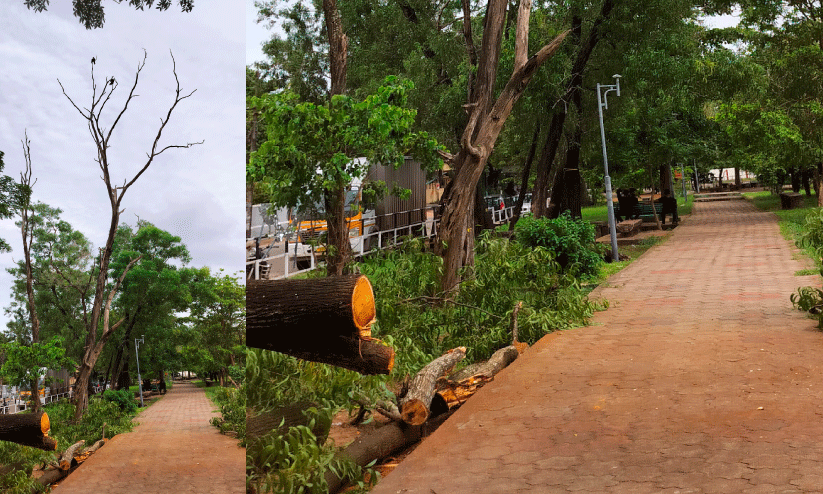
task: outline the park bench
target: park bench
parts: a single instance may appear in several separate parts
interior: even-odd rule
[[[663,204],[660,202],[656,202],[653,204],[644,202],[640,202],[634,206],[630,218],[638,218],[645,221],[654,221],[654,213],[657,212],[657,217],[662,219]],[[616,214],[626,218],[626,216],[619,208],[616,210]],[[673,223],[677,224],[677,218]]]

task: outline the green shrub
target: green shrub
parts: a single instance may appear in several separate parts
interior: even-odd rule
[[[517,241],[528,247],[543,247],[554,253],[555,259],[564,270],[585,277],[591,277],[596,275],[603,260],[602,253],[595,243],[595,230],[593,224],[573,218],[566,212],[556,219],[526,217],[519,221],[515,229]]]
[[[241,385],[241,388],[227,387],[221,387],[216,390],[213,396],[216,404],[220,407],[221,417],[215,417],[211,419],[210,423],[219,429],[222,433],[233,432],[242,442],[245,438],[246,424],[246,396],[245,387]]]
[[[116,390],[108,389],[103,392],[102,397],[105,400],[117,404],[122,411],[128,413],[136,412],[137,406],[132,393],[129,389],[124,389]]]

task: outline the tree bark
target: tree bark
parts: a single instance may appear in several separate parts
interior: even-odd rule
[[[388,374],[393,367],[394,350],[371,338],[370,326],[376,317],[372,288],[366,276],[357,275],[331,278],[277,281],[262,280],[258,281],[250,280],[247,285],[247,346],[276,351],[307,360],[332,364],[364,374]]]
[[[456,170],[453,185],[448,189],[439,234],[438,250],[444,261],[441,285],[443,292],[453,292],[459,284],[458,270],[469,262],[463,260],[463,249],[467,244],[467,236],[472,232],[468,223],[476,186],[499,134],[514,105],[526,88],[531,78],[543,62],[555,54],[568,32],[564,32],[530,58],[526,59],[523,53],[527,51],[526,43],[517,42],[516,47],[515,61],[524,61],[521,65],[515,65],[511,77],[496,100],[491,104],[499,55],[506,1],[490,0],[486,15],[486,26],[484,30],[481,56],[478,71],[475,98],[469,106],[470,112],[469,120],[461,139],[461,148],[455,161]],[[522,0],[516,29],[527,35],[531,1]],[[466,254],[473,257],[473,251]],[[518,34],[518,39],[526,39]]]
[[[56,450],[57,441],[47,435],[50,428],[50,422],[47,414],[43,411],[34,413],[21,413],[9,415],[0,415],[0,440],[8,441],[49,451]]]
[[[403,421],[411,425],[420,425],[427,421],[430,414],[430,408],[435,392],[436,381],[455,365],[465,357],[466,347],[458,347],[435,359],[418,372],[412,380],[407,393],[400,402],[400,410]]]
[[[557,207],[554,198],[560,191],[552,188],[552,203],[546,207],[546,201],[549,195],[547,189],[555,156],[559,147],[568,110],[567,105],[582,91],[583,73],[594,49],[599,41],[603,37],[602,24],[610,15],[614,8],[615,0],[604,0],[598,17],[594,22],[585,41],[582,41],[582,20],[578,15],[577,22],[573,23],[572,31],[579,46],[571,72],[571,76],[567,83],[565,93],[556,104],[558,108],[554,113],[548,135],[538,165],[534,196],[533,208],[536,217],[542,217],[550,214],[554,217],[558,216],[562,211]]]
[[[513,217],[509,225],[509,231],[514,231],[516,225],[520,218],[523,205],[528,189],[528,181],[531,171],[532,163],[533,163],[540,134],[541,126],[539,118],[535,124],[535,128],[530,147],[525,161],[523,167],[523,171],[521,175],[521,185],[517,200],[515,204]],[[534,202],[534,193],[532,199],[532,209]]]
[[[449,417],[449,414],[443,414],[434,418],[423,425],[411,426],[402,422],[393,422],[379,428],[368,434],[359,437],[343,450],[337,453],[336,457],[349,459],[361,467],[365,466],[373,462],[382,460],[394,453],[405,449],[430,434]],[[325,475],[325,479],[328,485],[328,492],[332,494],[338,492],[345,481],[332,471],[328,470]]]
[[[80,448],[85,444],[85,440],[80,440],[72,445],[63,452],[60,457],[58,461],[59,468],[67,472],[76,463],[74,459],[75,454],[79,448]]]

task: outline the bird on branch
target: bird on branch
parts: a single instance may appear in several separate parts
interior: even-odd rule
[[[91,62],[91,64],[95,64],[96,62],[96,57],[92,57]]]
[[[109,84],[113,86],[115,83],[115,79],[113,76],[108,82]]]

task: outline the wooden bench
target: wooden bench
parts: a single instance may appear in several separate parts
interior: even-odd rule
[[[795,209],[803,207],[804,200],[801,194],[793,192],[782,192],[780,195],[781,209],[785,210],[790,209]]]

